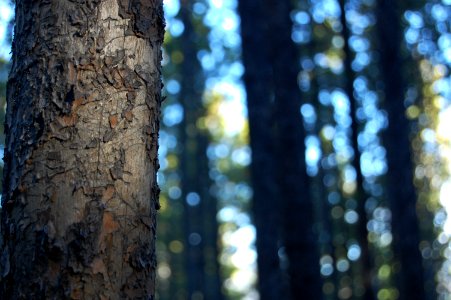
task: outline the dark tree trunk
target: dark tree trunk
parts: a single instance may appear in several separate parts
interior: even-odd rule
[[[289,263],[288,272],[292,299],[320,299],[322,292],[322,282],[319,269],[319,256],[318,237],[314,229],[314,211],[310,188],[310,179],[306,174],[305,151],[305,134],[302,124],[300,112],[301,96],[297,80],[299,70],[299,60],[297,50],[291,38],[292,24],[290,17],[291,7],[289,1],[264,0],[268,25],[267,36],[268,42],[271,46],[270,58],[269,62],[272,67],[274,83],[276,135],[274,142],[278,147],[277,156],[273,157],[278,164],[279,176],[278,180],[279,188],[278,198],[282,204],[283,223],[283,242]]]
[[[211,195],[210,191],[211,183],[209,175],[209,169],[208,160],[206,156],[206,151],[208,144],[208,140],[206,132],[200,132],[197,140],[198,148],[199,167],[198,168],[200,176],[198,183],[199,183],[199,191],[204,207],[203,227],[204,245],[205,266],[204,270],[205,274],[205,299],[211,299],[220,300],[224,298],[222,291],[222,285],[221,272],[219,262],[219,245],[218,229],[219,227],[217,219],[218,208],[217,207],[217,199]]]
[[[356,190],[355,195],[357,203],[358,222],[357,223],[357,236],[361,250],[360,260],[362,268],[362,280],[365,291],[362,299],[370,300],[374,298],[374,293],[372,288],[372,284],[371,272],[372,268],[368,240],[368,231],[367,229],[368,219],[365,207],[365,203],[368,196],[363,187],[363,177],[360,164],[361,155],[358,142],[359,126],[357,118],[357,100],[354,96],[354,90],[353,85],[355,78],[355,74],[351,66],[352,60],[352,56],[349,44],[350,35],[346,19],[345,0],[340,0],[339,3],[341,10],[342,33],[344,41],[344,49],[345,57],[344,61],[345,69],[345,91],[348,96],[350,105],[350,113],[352,121],[351,127],[352,133],[352,144],[354,153],[352,165],[356,173]]]
[[[216,219],[217,212],[216,199],[211,196],[209,189],[211,185],[207,153],[208,142],[208,136],[206,131],[198,126],[201,119],[206,114],[202,101],[202,95],[204,88],[204,74],[197,57],[197,44],[201,37],[197,34],[192,17],[189,1],[181,1],[180,17],[184,24],[185,28],[181,38],[181,48],[184,55],[184,59],[181,68],[181,100],[184,110],[184,119],[181,125],[182,163],[182,193],[184,202],[188,257],[187,262],[188,291],[190,299],[197,293],[201,293],[205,299],[222,299],[220,273],[218,261],[218,225]],[[196,238],[200,238],[198,245]]]
[[[402,62],[400,45],[403,39],[400,21],[399,1],[385,0],[379,0],[377,10],[377,28],[379,36],[379,48],[384,98],[384,107],[388,114],[389,125],[384,137],[387,154],[388,170],[387,179],[389,202],[392,213],[392,229],[395,260],[400,263],[401,267],[397,276],[399,287],[400,299],[425,299],[424,285],[423,262],[419,247],[420,238],[416,208],[417,197],[413,183],[413,172],[411,146],[409,138],[409,124],[405,117],[404,94],[406,86],[401,74]]]
[[[238,5],[241,21],[241,27],[243,54],[243,62],[245,69],[244,80],[246,88],[250,136],[250,143],[252,151],[251,180],[254,192],[253,201],[253,215],[256,228],[256,244],[258,255],[257,261],[258,271],[258,287],[261,300],[269,300],[281,298],[281,276],[279,266],[278,247],[279,233],[279,208],[280,204],[275,175],[277,161],[275,159],[275,145],[272,135],[274,129],[272,123],[273,105],[271,99],[272,73],[268,58],[268,53],[265,29],[266,20],[263,15],[261,1],[249,0],[239,0]]]
[[[155,215],[158,208],[158,187],[156,182],[159,117],[160,109],[160,76],[161,46],[164,29],[162,2],[157,0],[117,1],[113,0],[71,1],[29,1],[17,0],[15,36],[13,46],[13,65],[8,84],[7,101],[5,167],[2,220],[1,271],[0,298],[5,299],[123,299],[153,299],[155,291]]]
[[[196,127],[196,122],[200,116],[201,101],[203,87],[202,80],[197,76],[202,76],[202,71],[196,56],[196,50],[194,42],[196,36],[190,18],[190,14],[188,5],[185,0],[181,2],[180,17],[184,24],[185,29],[181,37],[181,49],[183,53],[184,59],[181,65],[181,84],[180,99],[184,112],[183,120],[180,127],[181,162],[180,162],[182,194],[182,198],[184,209],[184,221],[186,256],[186,270],[188,297],[190,300],[197,295],[204,297],[205,285],[205,276],[204,269],[205,265],[203,228],[204,204],[199,189],[199,178],[203,175],[198,173],[199,163],[197,137],[199,133]],[[208,176],[207,173],[202,176]]]
[[[324,181],[327,175],[331,171],[326,171],[322,165],[321,161],[325,159],[329,152],[330,146],[329,148],[323,138],[321,138],[321,146],[322,156],[316,177],[311,183],[312,197],[317,200],[314,204],[317,212],[317,218],[318,220],[317,225],[319,237],[318,242],[319,252],[320,256],[329,254],[333,261],[334,262],[338,261],[335,254],[336,250],[334,243],[334,236],[337,230],[336,226],[333,226],[333,222],[331,214],[330,204],[328,202],[328,196],[330,192],[324,185]],[[315,125],[314,132],[318,134],[326,124],[325,120],[329,120],[328,111],[323,109],[319,101],[319,92],[321,88],[318,83],[318,79],[319,73],[316,67],[313,71],[313,77],[311,81],[311,85],[309,92],[318,112],[318,118]],[[335,272],[323,281],[323,285],[330,283],[337,287],[339,286],[337,272]],[[308,46],[308,53],[311,58],[316,54],[316,43],[312,41]],[[323,298],[327,299],[327,295]]]

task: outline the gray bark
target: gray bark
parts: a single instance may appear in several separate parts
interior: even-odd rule
[[[136,0],[36,1],[17,0],[16,5],[16,23],[13,47],[13,64],[9,79],[7,97],[5,168],[1,234],[2,238],[0,295],[2,299],[45,298],[64,299],[152,299],[155,291],[155,215],[158,208],[158,187],[156,182],[159,118],[161,97],[160,66],[164,24],[161,0]]]

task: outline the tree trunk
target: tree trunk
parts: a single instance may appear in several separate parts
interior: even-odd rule
[[[297,80],[299,69],[299,59],[297,50],[291,38],[292,24],[290,18],[291,8],[290,1],[265,0],[266,15],[268,26],[267,36],[271,49],[269,61],[272,67],[274,83],[276,133],[274,143],[278,147],[277,154],[273,159],[278,162],[278,183],[280,188],[278,197],[282,205],[283,223],[283,242],[289,263],[288,269],[291,297],[295,299],[320,299],[322,292],[322,281],[320,276],[319,259],[318,234],[314,232],[314,215],[313,202],[311,198],[310,179],[306,173],[305,150],[305,134],[300,113],[301,101],[301,95]]]
[[[13,66],[9,79],[7,97],[5,168],[3,197],[0,294],[3,299],[38,299],[42,298],[63,299],[153,299],[155,290],[155,215],[158,208],[158,187],[156,182],[159,119],[161,98],[160,67],[164,22],[161,0],[143,0],[31,1],[17,0],[15,36],[13,44]]]
[[[385,0],[379,0],[377,9],[380,61],[382,74],[384,99],[384,107],[387,111],[389,124],[384,136],[387,153],[388,170],[387,179],[389,202],[392,213],[392,225],[394,252],[395,260],[402,266],[396,275],[399,285],[400,299],[425,299],[424,287],[423,262],[419,247],[420,237],[416,212],[416,203],[417,197],[413,181],[413,172],[411,146],[409,138],[409,125],[405,116],[404,95],[406,85],[401,74],[402,62],[400,44],[403,39],[400,21],[399,1]]]
[[[363,285],[365,289],[363,299],[370,300],[375,298],[372,286],[372,280],[371,276],[372,264],[370,254],[368,239],[368,228],[367,230],[368,219],[365,207],[365,204],[368,197],[363,187],[364,178],[363,177],[360,164],[361,155],[358,142],[359,126],[357,116],[357,100],[354,96],[354,90],[353,85],[355,78],[355,74],[351,67],[352,62],[351,51],[349,44],[350,34],[346,19],[345,0],[340,0],[339,4],[341,11],[342,34],[344,41],[344,52],[345,56],[344,60],[345,72],[345,91],[349,98],[350,110],[350,114],[352,121],[351,125],[352,135],[351,137],[354,153],[352,165],[356,173],[356,191],[354,195],[356,199],[357,205],[356,209],[358,214],[357,229],[357,238],[359,242],[361,250],[360,261],[362,269],[361,273]]]
[[[188,298],[193,299],[202,294],[205,299],[222,300],[220,273],[218,259],[218,224],[216,218],[217,212],[216,199],[210,194],[211,180],[209,176],[209,164],[207,154],[207,150],[209,142],[207,131],[198,125],[206,115],[206,111],[203,105],[202,99],[204,88],[205,77],[197,55],[202,38],[198,32],[199,28],[194,21],[192,15],[192,1],[182,0],[179,16],[183,22],[185,28],[180,40],[180,46],[183,53],[184,59],[181,65],[181,84],[180,101],[183,106],[184,118],[181,125],[180,140],[182,147],[181,175],[182,179],[182,196],[184,203],[184,210],[187,257],[187,270]],[[200,238],[197,244],[196,238]]]
[[[272,83],[271,68],[268,62],[268,52],[265,31],[265,20],[263,14],[261,1],[249,0],[239,0],[238,6],[241,19],[241,28],[243,51],[243,63],[245,68],[244,81],[246,87],[249,124],[250,143],[252,151],[251,176],[252,186],[254,191],[253,200],[253,214],[256,231],[256,238],[258,277],[258,289],[262,300],[283,298],[281,291],[281,275],[278,256],[279,222],[280,205],[275,174],[276,168],[274,141],[272,138],[273,126],[271,92]]]
[[[201,116],[202,99],[203,81],[200,79],[202,75],[202,71],[196,55],[197,54],[194,42],[196,39],[195,33],[190,18],[190,13],[187,1],[182,1],[180,11],[179,18],[183,21],[185,28],[180,41],[180,47],[183,53],[184,58],[181,66],[181,82],[180,101],[183,107],[184,116],[180,126],[181,163],[180,161],[182,197],[184,211],[183,216],[184,222],[186,257],[186,273],[187,281],[188,299],[194,299],[200,296],[205,297],[205,275],[204,268],[205,264],[204,249],[203,221],[204,215],[204,199],[200,191],[199,180],[209,174],[199,174],[199,161],[203,159],[206,160],[206,149],[203,150],[203,157],[199,157],[200,146],[197,142],[199,132],[196,127],[196,122]]]

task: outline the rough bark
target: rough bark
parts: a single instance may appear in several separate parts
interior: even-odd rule
[[[401,299],[425,299],[424,287],[423,262],[419,248],[420,236],[416,211],[417,196],[413,182],[413,172],[411,146],[409,138],[409,124],[405,116],[404,95],[406,85],[401,72],[403,60],[401,56],[401,50],[402,32],[400,22],[399,1],[379,0],[377,10],[377,27],[384,99],[383,106],[387,112],[389,124],[384,136],[385,145],[387,152],[387,159],[388,167],[387,180],[389,203],[392,213],[392,226],[394,253],[395,259],[401,266],[400,270],[396,275]]]
[[[345,91],[349,98],[350,110],[350,114],[352,121],[351,125],[352,135],[351,137],[354,154],[352,161],[352,165],[356,173],[356,189],[355,196],[357,203],[357,212],[359,217],[357,223],[357,236],[361,250],[360,260],[362,268],[362,280],[365,291],[362,299],[370,300],[375,298],[372,286],[371,274],[372,266],[370,255],[368,239],[368,231],[367,227],[368,221],[365,205],[368,196],[363,187],[364,178],[363,177],[360,164],[361,155],[358,142],[359,128],[357,117],[357,100],[354,96],[354,90],[353,85],[355,78],[355,74],[351,67],[352,61],[351,52],[349,44],[350,33],[348,27],[346,19],[345,0],[340,0],[339,4],[341,11],[340,19],[342,24],[342,33],[344,41],[344,45],[343,49],[345,56],[344,60],[345,70]]]
[[[273,104],[271,99],[272,73],[268,58],[268,52],[265,29],[265,20],[263,14],[261,1],[249,0],[239,0],[238,7],[241,18],[241,27],[243,54],[243,63],[245,68],[244,81],[246,87],[250,140],[252,152],[251,177],[252,186],[254,191],[253,200],[253,216],[256,229],[256,238],[258,277],[258,288],[261,300],[283,298],[281,291],[281,276],[278,253],[280,203],[275,176],[277,162],[274,158],[275,144],[272,138],[273,126]]]
[[[297,50],[291,38],[292,24],[290,18],[291,8],[290,1],[265,0],[266,14],[268,26],[268,42],[271,46],[270,59],[269,61],[272,67],[274,82],[276,137],[274,141],[278,148],[277,155],[272,159],[278,162],[279,177],[278,182],[280,188],[278,198],[281,199],[283,215],[283,241],[289,263],[288,269],[291,297],[295,299],[320,299],[322,292],[322,281],[320,275],[318,237],[314,230],[314,212],[309,179],[306,172],[305,153],[305,134],[300,115],[301,95],[297,80],[299,69]]]
[[[7,99],[8,103],[5,127],[6,139],[4,188],[2,200],[2,239],[0,295],[2,299],[124,299],[153,299],[155,290],[155,215],[158,208],[158,187],[156,182],[159,119],[161,97],[160,66],[164,23],[161,0],[137,0],[35,1],[17,0],[15,36],[13,44],[13,64],[8,83]]]

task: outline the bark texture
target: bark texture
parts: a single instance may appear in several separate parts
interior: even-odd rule
[[[161,98],[160,66],[164,24],[161,0],[88,0],[84,1],[58,0],[33,1],[17,0],[16,5],[16,25],[13,46],[13,64],[8,83],[7,100],[5,167],[1,234],[2,238],[0,295],[2,299],[153,299],[155,288],[155,215],[158,208],[158,187],[156,182],[159,119]]]
[[[405,116],[404,95],[406,85],[401,72],[403,60],[401,54],[402,31],[400,21],[399,1],[385,0],[379,0],[377,11],[380,59],[383,80],[384,106],[388,114],[389,126],[384,136],[387,153],[388,172],[387,178],[389,202],[392,213],[393,242],[395,259],[401,267],[396,275],[401,299],[425,299],[423,265],[423,261],[419,248],[420,236],[416,211],[417,196],[413,182],[413,172],[411,146],[409,138],[410,131],[408,121]]]

